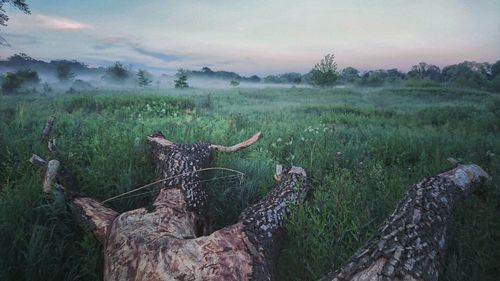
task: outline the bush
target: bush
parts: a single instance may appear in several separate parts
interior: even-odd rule
[[[328,54],[318,63],[317,63],[311,71],[311,81],[313,85],[322,86],[320,87],[329,86],[333,86],[337,80],[338,76],[336,72],[337,70],[337,65],[333,58],[335,58],[334,54]]]

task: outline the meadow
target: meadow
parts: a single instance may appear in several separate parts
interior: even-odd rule
[[[274,185],[274,166],[278,163],[303,167],[310,177],[313,189],[305,204],[293,209],[286,224],[288,235],[278,268],[280,280],[316,280],[333,268],[339,267],[372,235],[401,199],[409,185],[425,177],[435,175],[451,167],[448,157],[480,165],[494,180],[480,192],[470,197],[457,211],[449,236],[445,267],[439,280],[499,280],[500,270],[500,93],[440,87],[414,88],[344,88],[325,89],[293,88],[233,89],[100,90],[71,95],[55,93],[21,96],[0,96],[0,280],[102,280],[102,258],[97,241],[78,227],[62,197],[56,193],[41,194],[41,174],[27,161],[33,153],[48,157],[46,145],[39,137],[49,114],[57,117],[54,129],[62,156],[62,167],[75,174],[80,190],[101,201],[155,180],[146,136],[159,129],[171,140],[182,144],[202,140],[225,145],[236,143],[262,130],[264,138],[251,148],[229,155],[217,155],[213,165],[245,172],[243,179],[223,171],[216,171],[206,175],[210,199],[210,213],[213,230],[235,222],[242,210],[266,194]],[[123,211],[145,205],[154,194],[152,189],[108,203],[114,208]]]

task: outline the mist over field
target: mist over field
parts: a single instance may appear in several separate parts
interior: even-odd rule
[[[274,0],[270,1],[152,1],[0,0],[0,281],[90,280],[359,280],[491,281],[500,279],[500,4],[497,0],[387,1]]]

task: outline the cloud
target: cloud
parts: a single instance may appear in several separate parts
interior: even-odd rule
[[[22,34],[6,33],[5,36],[8,42],[15,42],[12,44],[17,45],[19,44],[24,45],[36,45],[40,43],[40,41],[38,37],[32,35]]]
[[[99,52],[108,50],[112,48],[115,50],[127,51],[131,51],[135,54],[142,56],[144,56],[158,60],[164,63],[167,63],[185,60],[187,56],[176,54],[172,54],[150,49],[145,47],[141,44],[134,40],[129,38],[117,36],[112,36],[110,37],[106,37],[99,39],[97,43],[92,46],[94,50]]]
[[[39,14],[33,16],[37,23],[38,27],[43,29],[54,30],[77,30],[88,29],[92,26],[80,22],[69,19]]]
[[[136,46],[133,46],[132,49],[133,50],[140,54],[155,58],[160,60],[166,62],[178,61],[181,60],[181,56],[172,54],[165,54],[165,53],[148,50],[144,48]]]

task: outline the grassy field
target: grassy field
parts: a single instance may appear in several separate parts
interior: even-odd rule
[[[240,211],[260,198],[273,187],[274,164],[279,163],[304,167],[312,181],[313,191],[304,205],[294,209],[287,223],[288,239],[279,264],[279,280],[315,280],[344,261],[373,234],[379,224],[389,215],[410,184],[449,168],[448,157],[482,166],[493,178],[492,184],[479,194],[472,196],[456,214],[455,222],[450,231],[445,269],[439,280],[499,280],[500,270],[500,94],[445,88],[335,89],[282,88],[274,89],[101,91],[72,96],[54,94],[46,96],[0,97],[0,280],[101,280],[102,256],[95,239],[78,228],[62,198],[56,194],[42,195],[40,175],[27,160],[34,153],[47,157],[45,144],[40,140],[41,130],[49,115],[56,115],[57,144],[62,153],[62,167],[75,173],[81,190],[101,201],[155,180],[145,136],[159,128],[169,139],[182,143],[204,140],[219,144],[231,144],[247,138],[257,131],[264,132],[264,138],[255,146],[236,154],[217,156],[214,165],[235,169],[246,173],[243,179],[227,178],[230,174],[219,172],[208,174],[212,223],[215,230],[235,221]],[[109,202],[113,208],[123,211],[144,205],[155,192],[149,192]]]

